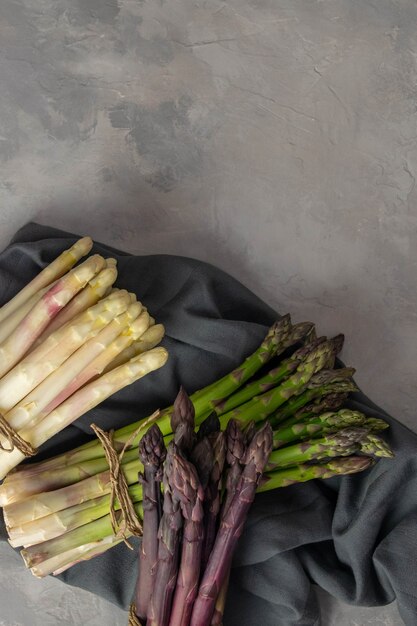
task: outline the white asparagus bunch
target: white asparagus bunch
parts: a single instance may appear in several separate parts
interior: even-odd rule
[[[156,347],[163,337],[165,329],[150,316],[145,306],[137,300],[136,295],[113,286],[117,276],[116,259],[93,255],[75,267],[73,266],[92,249],[92,240],[87,237],[77,242],[43,270],[11,300],[0,309],[0,413],[4,426],[0,424],[0,479],[25,458],[10,433],[10,428],[22,439],[36,448],[73,421],[114,393],[163,365],[167,358],[166,349]]]

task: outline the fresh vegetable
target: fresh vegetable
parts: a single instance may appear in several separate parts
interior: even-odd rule
[[[161,411],[157,424],[169,455],[165,462],[163,515],[159,525],[158,554],[152,582],[148,578],[146,596],[151,588],[157,590],[148,605],[148,626],[158,626],[170,620],[174,597],[178,620],[187,619],[190,603],[186,599],[196,588],[189,567],[182,569],[182,563],[195,563],[196,552],[201,553],[201,576],[205,576],[218,535],[220,520],[229,519],[228,512],[237,498],[246,468],[245,448],[269,422],[273,425],[272,444],[275,450],[269,454],[266,472],[255,482],[259,491],[278,488],[297,482],[362,471],[381,456],[389,457],[393,453],[377,433],[385,427],[386,423],[347,408],[338,409],[350,390],[355,390],[352,368],[328,369],[341,346],[341,337],[315,340],[311,324],[292,326],[287,315],[271,328],[261,346],[234,371],[189,397],[182,388],[172,407]],[[36,576],[63,571],[78,561],[88,559],[118,544],[119,538],[113,537],[109,512],[111,481],[107,461],[99,444],[93,441],[79,448],[43,462],[19,467],[8,475],[0,489],[0,501],[12,546],[24,546],[23,557]],[[137,483],[138,472],[148,472],[136,453],[142,434],[133,436],[141,421],[114,432],[114,445],[118,451],[131,439],[120,463],[136,512],[146,518],[149,504],[154,518],[147,526],[155,541],[156,513],[148,501],[143,507],[144,485]],[[227,587],[227,573],[231,565],[231,558],[228,563],[221,561],[222,573],[208,595],[219,594],[210,605],[214,621],[220,619]],[[82,387],[60,405],[58,410],[79,393],[88,394],[89,386],[122,368],[123,364]],[[201,527],[195,527],[192,510],[199,511],[203,512]],[[141,621],[145,618],[146,599],[142,604],[137,600]],[[151,553],[146,536],[143,544],[146,556]],[[272,367],[267,375],[263,368],[269,361]],[[187,539],[187,549],[181,539],[181,532]],[[124,304],[126,312],[132,305],[130,300]],[[146,486],[156,483],[146,478]],[[63,332],[63,326],[50,336]]]
[[[166,350],[156,347],[163,335],[163,327],[154,320],[133,294],[112,287],[117,277],[116,261],[96,254],[73,267],[92,247],[91,238],[84,238],[77,242],[43,270],[9,302],[0,309],[0,480],[28,455],[34,455],[38,446],[78,417],[113,393],[163,365],[167,357]],[[133,346],[133,352],[126,353]]]

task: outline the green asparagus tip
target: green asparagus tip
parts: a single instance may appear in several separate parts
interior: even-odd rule
[[[389,428],[389,424],[385,421],[381,419],[377,418],[368,418],[365,423],[366,426],[372,431],[380,431]]]
[[[310,322],[300,322],[302,323],[295,324],[292,328],[285,343],[288,347],[301,341],[304,337],[308,335],[314,327],[314,324]]]
[[[312,378],[309,383],[308,388],[314,388],[321,387],[328,384],[332,384],[337,382],[341,382],[343,383],[350,380],[354,374],[356,370],[353,368],[341,368],[339,369],[324,369],[316,373]]]
[[[364,456],[350,456],[346,457],[336,458],[329,462],[325,464],[326,467],[339,474],[351,474],[360,472],[365,470],[372,466],[375,462],[372,458]]]
[[[368,432],[366,436],[360,441],[360,446],[361,452],[367,455],[378,458],[394,458],[394,454],[387,442],[377,435]]]

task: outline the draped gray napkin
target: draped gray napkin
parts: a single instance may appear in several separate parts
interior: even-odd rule
[[[341,600],[351,604],[371,606],[387,604],[397,599],[401,616],[407,626],[416,626],[417,619],[417,435],[386,414],[361,393],[353,394],[350,405],[373,416],[385,419],[392,425],[386,435],[396,454],[395,460],[381,460],[371,470],[354,476],[296,485],[257,496],[235,557],[224,622],[225,626],[316,626],[320,624],[320,612],[313,585],[319,585]],[[116,286],[134,291],[156,319],[167,327],[164,344],[171,355],[166,366],[118,393],[55,436],[41,448],[41,457],[51,456],[85,442],[92,437],[89,423],[94,422],[105,429],[118,428],[172,403],[180,383],[191,393],[229,371],[258,346],[277,314],[237,281],[215,267],[189,258],[166,255],[133,256],[96,243],[92,251],[117,258],[119,275]],[[0,256],[0,304],[4,304],[42,268],[77,239],[75,235],[32,223],[18,231],[11,244]],[[136,555],[122,544],[99,557],[76,565],[60,576],[65,583],[87,589],[127,609],[131,599],[136,577]],[[0,525],[0,539],[6,540],[5,528]]]

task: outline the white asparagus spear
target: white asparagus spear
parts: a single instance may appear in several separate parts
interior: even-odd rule
[[[41,335],[38,338],[34,345],[36,346],[40,344],[50,335],[77,315],[97,303],[105,294],[109,287],[113,285],[117,277],[117,271],[115,267],[106,267],[90,280],[86,286],[64,307],[48,325]]]
[[[76,419],[99,404],[107,398],[126,386],[132,383],[164,365],[168,357],[167,351],[161,346],[144,353],[93,381],[77,391],[46,417],[33,429],[24,429],[19,433],[22,438],[33,446],[37,448]],[[8,472],[26,457],[18,449],[14,448],[13,452],[0,452],[0,479],[4,478]]]
[[[76,379],[88,366],[94,360],[111,345],[122,332],[140,315],[141,306],[138,302],[129,306],[127,311],[116,317],[95,336],[86,342],[76,351],[58,368],[53,371],[45,380],[4,416],[8,423],[16,430],[20,430],[25,427],[33,427],[75,391],[81,384],[77,388],[74,384]]]
[[[98,255],[94,255],[59,279],[57,283],[43,295],[28,314],[0,346],[0,376],[4,375],[19,361],[57,313],[67,304],[72,297],[82,289],[89,280],[101,270],[105,262],[103,258]]]
[[[3,342],[18,325],[30,311],[33,307],[40,299],[49,288],[50,287],[46,287],[35,294],[4,320],[0,325],[0,343]]]
[[[47,340],[27,356],[0,380],[0,412],[5,413],[12,408],[58,367],[87,340],[94,336],[116,316],[126,310],[130,303],[129,293],[123,290],[105,298],[51,335]]]
[[[92,558],[99,555],[108,550],[110,546],[113,547],[123,541],[123,539],[119,539],[113,536],[110,536],[95,542],[88,543],[68,551],[56,557],[53,557],[31,568],[32,574],[38,578],[42,578],[52,573],[56,575],[60,574],[75,564]],[[126,532],[126,537],[130,536],[130,533]]]
[[[82,370],[60,394],[45,409],[45,414],[47,414],[58,406],[65,400],[88,382],[101,375],[108,364],[121,352],[135,340],[142,335],[148,323],[147,312],[144,312],[128,327],[100,354]]]
[[[26,301],[40,290],[49,285],[69,271],[77,262],[91,250],[93,243],[90,237],[84,237],[76,242],[73,246],[62,253],[44,269],[15,296],[0,309],[0,321],[6,319],[11,313],[15,311]]]
[[[117,356],[113,361],[108,364],[104,371],[106,372],[111,370],[126,362],[135,356],[152,349],[158,345],[163,338],[166,330],[162,324],[157,324],[153,326],[150,326],[142,336],[119,354]]]

